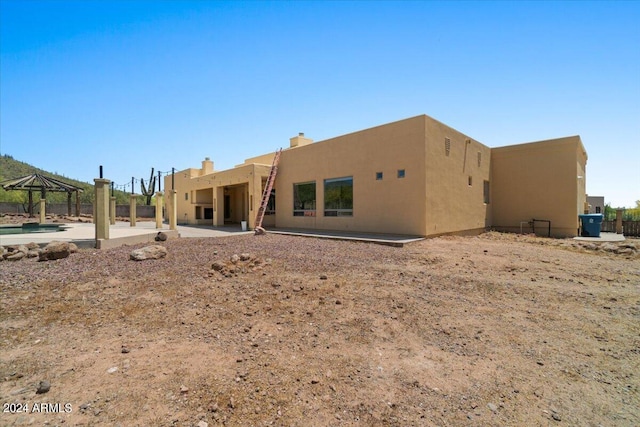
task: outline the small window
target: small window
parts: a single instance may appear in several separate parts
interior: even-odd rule
[[[484,198],[484,202],[485,204],[489,204],[490,202],[490,181],[486,180],[485,179],[483,188],[484,188],[483,194]]]
[[[405,171],[404,169],[400,169],[399,171],[398,169],[397,176],[399,178],[405,178]]]
[[[596,206],[596,207],[595,209],[597,214],[601,213],[601,208],[600,206]]]
[[[189,201],[188,200],[189,198],[188,195],[189,197],[188,193],[185,193],[185,200]]]
[[[472,186],[472,178],[470,175],[468,178],[468,186]]]
[[[294,207],[293,214],[295,216],[315,216],[316,208],[316,185],[315,181],[310,182],[293,184]]]
[[[329,179],[324,180],[324,214],[326,217],[345,216],[353,216],[353,177],[347,177],[343,178]]]
[[[477,161],[478,167],[481,167],[481,152],[477,152]]]
[[[449,138],[445,138],[445,155],[447,156],[451,155],[450,154],[451,143]]]
[[[383,178],[383,172],[376,172],[376,180],[382,180]]]

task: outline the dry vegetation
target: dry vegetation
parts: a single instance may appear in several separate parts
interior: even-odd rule
[[[0,425],[131,426],[276,425],[296,426],[351,425],[375,426],[522,425],[640,426],[640,245],[633,241],[618,254],[570,241],[488,233],[475,238],[443,237],[395,248],[368,244],[273,235],[202,239],[180,239],[164,242],[170,255],[157,261],[129,262],[130,246],[103,251],[83,250],[63,260],[40,263],[33,260],[0,263],[1,310],[0,315],[0,400],[4,403],[70,403],[70,414],[1,413]],[[212,263],[246,252],[268,262],[226,277],[211,269]],[[52,383],[49,393],[35,394],[37,384],[44,379]]]

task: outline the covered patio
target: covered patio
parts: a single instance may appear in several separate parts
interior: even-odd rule
[[[28,192],[28,212],[30,217],[34,217],[33,210],[33,191],[40,191],[41,195],[41,200],[46,200],[46,192],[67,192],[67,199],[68,215],[72,215],[72,194],[76,193],[75,202],[75,216],[80,216],[80,210],[79,193],[83,192],[83,189],[55,178],[46,176],[38,173],[8,180],[1,183],[0,184],[4,190],[9,191],[19,190]]]

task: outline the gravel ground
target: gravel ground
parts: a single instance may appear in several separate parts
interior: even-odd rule
[[[488,232],[478,237],[440,237],[396,248],[370,244],[274,235],[162,241],[169,254],[163,259],[135,262],[128,259],[136,245],[100,251],[84,249],[58,261],[38,262],[33,259],[0,262],[0,349],[1,425],[130,426],[210,426],[217,425],[356,426],[535,425],[640,426],[640,244],[636,239],[610,246]],[[50,383],[50,391],[36,394],[42,380]],[[234,253],[248,259],[230,262]]]

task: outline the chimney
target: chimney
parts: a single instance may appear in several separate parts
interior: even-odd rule
[[[214,165],[213,161],[211,161],[209,157],[205,157],[205,159],[202,163],[202,167],[200,175],[202,176],[205,175],[212,173],[214,169]]]
[[[307,145],[313,143],[313,140],[304,136],[304,133],[300,132],[297,136],[290,138],[290,148],[292,148]]]

